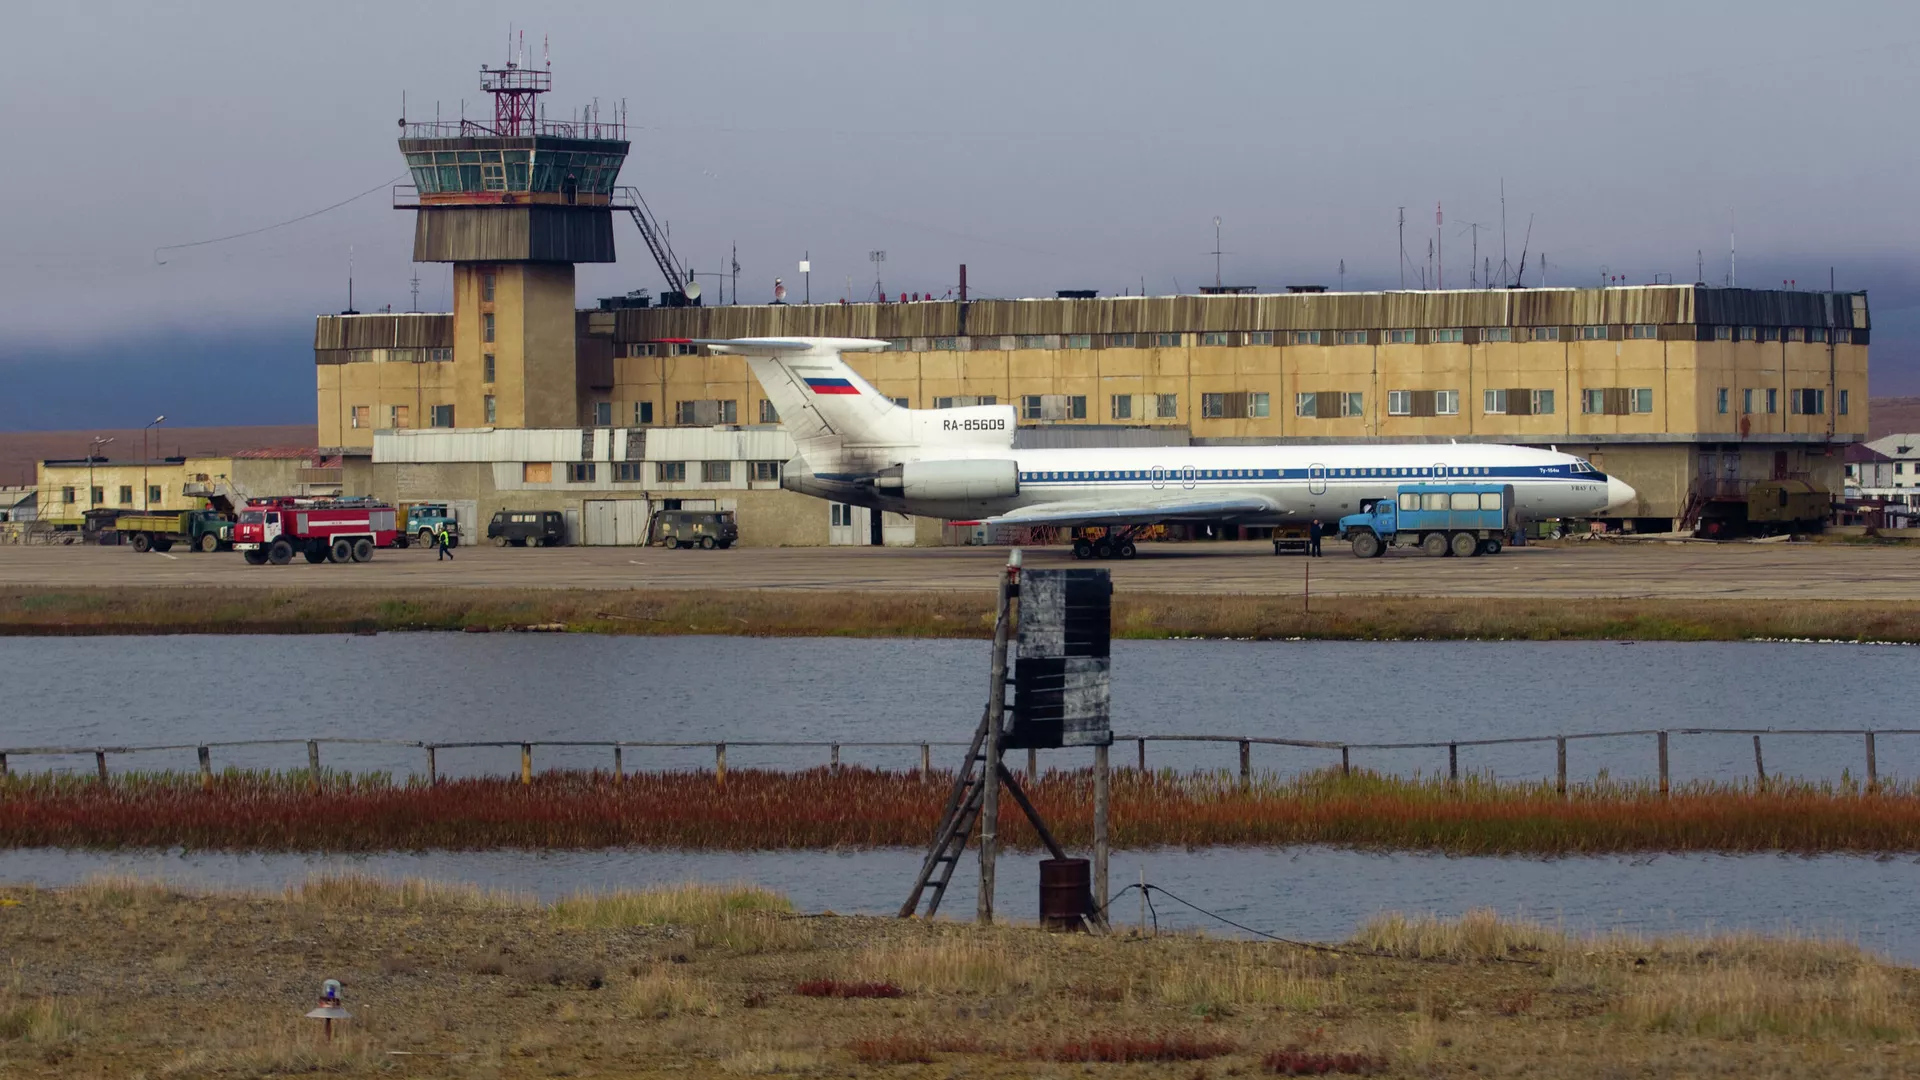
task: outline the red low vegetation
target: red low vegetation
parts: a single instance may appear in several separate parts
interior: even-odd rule
[[[1189,1034],[1159,1035],[1142,1037],[1119,1034],[1102,1034],[1035,1046],[1029,1053],[1030,1059],[1061,1062],[1096,1062],[1109,1063],[1189,1061],[1204,1060],[1236,1052],[1238,1045],[1229,1041],[1199,1038]]]
[[[0,780],[0,848],[39,847],[289,851],[455,850],[644,847],[691,850],[814,849],[925,845],[947,792],[948,775],[824,768],[798,772],[735,770],[720,787],[709,772],[632,773],[616,784],[607,773],[546,772],[527,785],[506,777],[392,784],[386,778],[329,776],[314,790],[303,774],[223,773],[204,791],[197,774],[119,775],[105,785],[87,777],[16,774]],[[1686,787],[1669,798],[1636,786],[1582,789],[1563,799],[1548,785],[1463,784],[1324,773],[1293,780],[1260,778],[1245,788],[1228,775],[1151,773],[1122,768],[1113,779],[1112,838],[1118,847],[1327,844],[1472,854],[1685,851],[1875,852],[1920,850],[1920,796],[1905,790],[1875,796],[1778,782],[1762,792],[1738,785]],[[1029,786],[1034,801],[1066,846],[1090,843],[1091,776],[1055,771]],[[1038,839],[1008,799],[999,831],[1004,843],[1032,850]]]
[[[820,978],[801,982],[795,986],[795,993],[802,996],[853,999],[890,999],[904,996],[904,990],[891,982],[874,982],[844,981],[827,978]]]

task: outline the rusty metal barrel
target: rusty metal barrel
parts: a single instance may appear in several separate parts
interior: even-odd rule
[[[1094,912],[1089,861],[1085,859],[1041,859],[1039,884],[1040,894],[1040,919],[1044,929],[1060,931],[1085,931]]]

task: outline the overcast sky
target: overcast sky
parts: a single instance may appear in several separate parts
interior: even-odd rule
[[[8,150],[0,288],[0,343],[119,341],[148,333],[300,324],[344,305],[350,247],[360,310],[409,307],[408,278],[419,272],[423,308],[445,309],[448,268],[410,264],[412,216],[390,208],[386,185],[403,171],[395,141],[403,91],[414,119],[486,112],[476,68],[505,57],[509,25],[552,43],[551,116],[590,102],[627,102],[634,146],[620,181],[640,188],[696,270],[720,271],[737,242],[742,298],[759,302],[811,252],[814,300],[871,294],[870,250],[886,249],[886,290],[944,293],[965,261],[978,295],[1050,295],[1055,288],[1190,290],[1213,279],[1214,216],[1221,217],[1229,282],[1335,284],[1344,259],[1349,287],[1398,285],[1397,212],[1405,206],[1410,283],[1418,283],[1441,202],[1445,284],[1466,286],[1473,241],[1498,266],[1503,178],[1508,254],[1546,252],[1548,284],[1594,284],[1604,269],[1638,283],[1659,274],[1725,280],[1730,220],[1737,233],[1742,285],[1823,284],[1832,263],[1843,287],[1911,281],[1920,154],[1909,114],[1920,97],[1920,7],[1910,3],[1314,3],[1110,3],[465,3],[37,4],[10,10],[0,126]],[[620,222],[620,264],[581,270],[581,300],[661,282],[631,224]],[[259,228],[373,189],[366,198],[300,223],[234,241],[155,254],[155,248]],[[1876,291],[1877,320],[1916,301]]]

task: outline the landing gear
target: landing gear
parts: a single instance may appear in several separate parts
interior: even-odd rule
[[[1096,540],[1076,538],[1074,542],[1074,557],[1081,559],[1097,558],[1104,559],[1133,559],[1139,554],[1133,539],[1145,526],[1133,526],[1106,535]]]

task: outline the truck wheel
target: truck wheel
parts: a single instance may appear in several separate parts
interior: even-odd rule
[[[152,540],[152,548],[155,552],[162,553],[168,552],[173,545],[172,539],[164,537],[157,537]]]
[[[1131,559],[1136,557],[1137,551],[1135,544],[1130,541],[1120,543],[1116,551],[1117,556],[1122,559]]]
[[[274,565],[283,566],[288,564],[293,556],[294,550],[291,544],[285,539],[277,539],[268,547],[267,556],[269,562]]]
[[[536,535],[529,538],[529,542],[532,547],[538,548],[544,546],[546,542],[543,536]]]
[[[1503,549],[1503,545],[1501,540],[1497,538],[1490,538],[1481,542],[1480,549],[1482,554],[1490,556],[1499,554]]]
[[[406,549],[410,546],[411,538],[403,532],[396,534],[393,545],[397,549]]]
[[[676,536],[669,534],[664,541],[664,546],[669,549],[676,549],[681,546],[679,540]]]
[[[202,535],[198,543],[198,549],[204,553],[213,553],[217,551],[220,543],[217,534],[207,533]]]
[[[427,528],[421,528],[417,534],[419,544],[424,547],[429,547],[433,545],[434,537],[433,531]]]
[[[308,563],[316,565],[325,563],[329,557],[326,548],[305,548],[301,553]]]
[[[492,538],[495,546],[500,548],[504,548],[508,546],[509,542],[508,538],[503,535],[498,535]]]
[[[374,546],[371,540],[363,537],[354,541],[352,547],[352,559],[356,562],[368,562],[374,555]]]
[[[346,563],[352,561],[353,553],[353,547],[352,542],[344,538],[333,540],[328,551],[328,559],[337,564]]]
[[[1090,559],[1093,555],[1093,547],[1090,541],[1082,539],[1074,541],[1074,554],[1077,559]]]
[[[704,550],[712,550],[717,546],[717,542],[715,538],[711,536],[705,536],[700,539],[700,547]]]
[[[258,549],[248,550],[243,552],[243,557],[248,564],[257,566],[266,564],[268,560],[268,556],[267,552]]]
[[[152,541],[148,534],[144,533],[134,533],[132,540],[132,547],[138,553],[144,553],[150,550],[152,546]]]
[[[1449,542],[1451,553],[1458,557],[1470,557],[1479,554],[1479,542],[1477,537],[1468,532],[1460,532],[1452,535]]]
[[[1422,539],[1420,545],[1424,554],[1430,557],[1442,557],[1448,553],[1448,541],[1445,533],[1427,533]]]
[[[722,550],[727,550],[732,546],[733,541],[729,540],[727,541],[718,541],[718,547]]]
[[[1381,544],[1378,536],[1369,531],[1363,531],[1356,534],[1352,541],[1352,548],[1355,556],[1362,559],[1371,558],[1380,554]]]
[[[1113,557],[1114,553],[1114,546],[1110,540],[1104,538],[1094,543],[1094,552],[1097,557],[1101,559],[1109,559]]]

